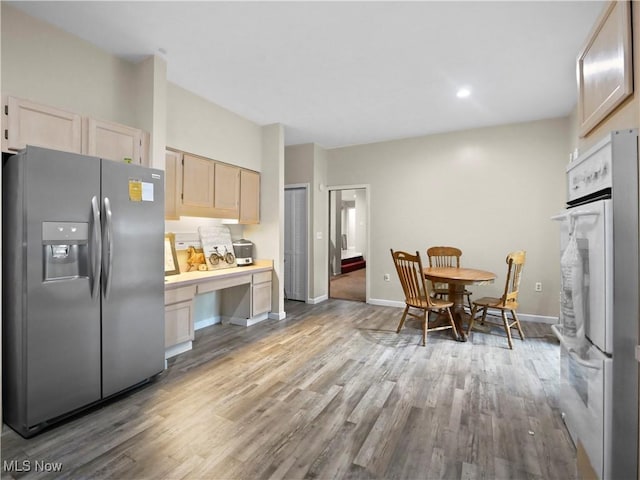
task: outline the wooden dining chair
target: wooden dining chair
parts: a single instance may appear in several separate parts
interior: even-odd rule
[[[506,261],[508,266],[507,275],[504,292],[500,298],[488,297],[481,298],[473,302],[473,307],[467,329],[467,335],[468,337],[476,319],[476,315],[479,310],[482,310],[481,324],[490,324],[499,326],[503,326],[506,332],[509,348],[513,350],[511,328],[516,327],[522,341],[525,338],[518,318],[516,312],[518,305],[517,300],[521,276],[526,256],[526,251],[518,251],[507,254]],[[489,308],[501,310],[502,324],[499,323],[486,321],[487,311]],[[511,313],[512,321],[509,321],[506,314],[507,310]]]
[[[458,335],[450,309],[454,303],[446,300],[432,298],[427,287],[427,282],[424,277],[422,263],[418,251],[415,255],[402,251],[395,252],[391,248],[391,253],[397,273],[401,283],[405,297],[406,306],[397,329],[397,334],[401,330],[408,315],[421,320],[423,333],[422,338],[422,346],[426,345],[427,331],[452,329],[457,339]],[[428,311],[441,311],[445,310],[450,324],[446,325],[428,327]],[[411,308],[421,311],[421,314],[411,313]]]
[[[448,246],[436,246],[426,249],[430,267],[449,267],[460,268],[460,257],[462,256],[462,252],[459,248]],[[448,298],[448,292],[449,294],[448,283],[432,282],[432,296],[443,299]],[[472,305],[470,300],[471,292],[465,288],[463,294],[466,297],[470,312],[472,309]]]

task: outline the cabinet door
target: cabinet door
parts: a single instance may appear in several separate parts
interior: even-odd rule
[[[134,164],[147,164],[142,159],[141,152],[143,132],[139,129],[134,128],[114,123],[88,118],[87,121],[87,137],[86,154],[116,161],[124,161],[125,158],[130,158]]]
[[[214,162],[209,160],[187,154],[183,154],[182,161],[182,178],[180,211],[181,215],[207,217],[211,217],[214,206]]]
[[[272,282],[263,282],[265,283],[254,284],[252,291],[252,316],[254,316],[271,311],[271,292]]]
[[[239,223],[244,224],[255,224],[259,223],[260,185],[260,173],[242,169],[240,177],[240,202]]]
[[[171,305],[165,307],[165,348],[167,348],[185,342],[194,340],[194,327],[192,319],[192,302],[188,301]]]
[[[180,181],[181,163],[182,155],[181,153],[167,150],[165,154],[165,219],[170,220],[178,220],[180,215],[179,212],[179,200],[178,196]]]
[[[215,183],[214,188],[214,217],[223,218],[238,218],[239,208],[240,174],[240,168],[233,166],[220,163],[215,163],[214,179]]]
[[[14,97],[7,97],[7,102],[5,110],[6,120],[3,141],[3,151],[15,152],[25,148],[26,144],[76,153],[82,153],[82,122],[81,115]]]

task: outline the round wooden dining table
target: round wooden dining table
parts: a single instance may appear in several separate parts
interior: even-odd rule
[[[464,291],[466,285],[480,285],[493,283],[496,277],[496,273],[482,270],[467,268],[445,267],[427,267],[422,270],[426,279],[439,283],[447,283],[449,291],[448,298],[453,302],[452,315],[461,341],[467,341],[466,336],[462,328],[462,320],[467,316],[464,311]]]

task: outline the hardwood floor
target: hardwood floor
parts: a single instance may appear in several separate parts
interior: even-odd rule
[[[557,407],[559,384],[559,347],[547,325],[522,322],[527,341],[514,340],[514,351],[509,351],[504,332],[497,329],[491,334],[472,333],[470,343],[455,342],[447,331],[430,333],[423,348],[419,323],[409,320],[399,335],[395,332],[402,310],[331,299],[318,305],[286,302],[287,318],[281,321],[266,321],[248,328],[218,324],[196,332],[195,349],[171,360],[168,369],[154,382],[125,397],[26,440],[3,424],[1,452],[3,462],[30,460],[31,472],[2,472],[2,478],[217,479],[379,478],[390,479],[470,479],[491,478],[564,479],[576,477],[575,452]],[[34,471],[35,461],[61,462],[62,472],[46,475]]]

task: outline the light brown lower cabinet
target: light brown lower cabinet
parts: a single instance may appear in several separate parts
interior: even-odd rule
[[[192,348],[190,344],[194,338],[193,303],[193,298],[196,293],[196,287],[192,285],[169,290],[165,290],[165,349],[169,349],[178,345],[183,344],[188,342],[188,348]]]
[[[267,313],[271,311],[271,307],[272,271],[267,272],[261,272],[253,275],[252,292],[252,317],[255,317],[261,314]]]
[[[195,296],[215,292],[220,292],[220,318],[222,322],[245,326],[249,326],[267,319],[272,306],[272,269],[265,270],[261,267],[245,267],[248,269],[234,269],[229,273],[218,272],[210,277],[200,279],[192,285],[172,288],[168,283],[165,289],[165,353],[166,359],[191,349],[194,335],[193,301]]]

